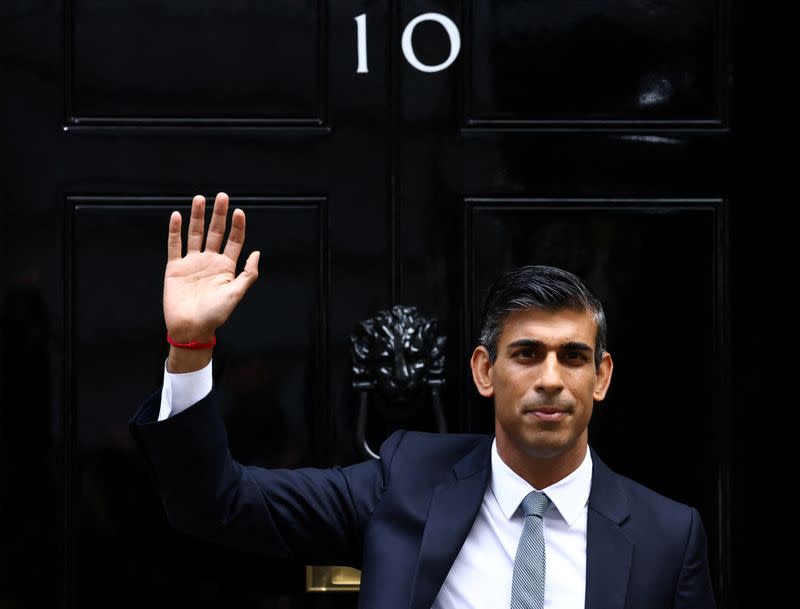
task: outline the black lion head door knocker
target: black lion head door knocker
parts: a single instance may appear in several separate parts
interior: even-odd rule
[[[427,405],[432,409],[436,430],[446,434],[446,425],[441,402],[441,389],[445,382],[444,377],[445,359],[444,348],[447,337],[438,335],[437,320],[422,317],[414,306],[395,305],[391,309],[379,311],[376,315],[358,324],[351,340],[354,379],[353,386],[359,393],[359,408],[356,428],[358,447],[366,457],[380,458],[368,443],[368,413],[373,413],[381,417],[388,426],[395,428],[404,427]]]

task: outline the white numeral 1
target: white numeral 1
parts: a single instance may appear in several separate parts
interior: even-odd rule
[[[356,72],[359,73],[368,73],[367,58],[367,42],[366,19],[366,14],[362,14],[354,18],[357,24],[357,44],[358,64]]]

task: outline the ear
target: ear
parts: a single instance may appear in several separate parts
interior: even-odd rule
[[[479,393],[485,397],[491,397],[495,394],[492,381],[492,366],[487,349],[483,346],[479,346],[475,348],[470,360],[470,364],[474,383]]]
[[[600,365],[597,371],[593,396],[595,401],[602,401],[605,397],[611,380],[613,369],[613,361],[609,353],[605,352],[601,359]]]

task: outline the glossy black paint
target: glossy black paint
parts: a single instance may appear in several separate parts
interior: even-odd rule
[[[100,0],[77,0],[69,5],[71,18],[66,59],[69,70],[67,86],[68,114],[72,123],[122,123],[141,124],[179,121],[200,123],[214,121],[224,124],[323,124],[326,110],[325,4],[320,0],[287,0],[267,2],[239,2],[155,3],[131,1],[110,5]],[[249,70],[244,66],[258,66],[258,78]]]
[[[752,9],[743,2],[489,2],[484,0],[288,2],[5,0],[0,4],[0,400],[0,603],[15,607],[163,606],[177,602],[198,607],[354,607],[355,596],[305,594],[302,563],[279,564],[186,538],[169,529],[140,455],[133,450],[125,424],[140,400],[160,386],[166,349],[160,301],[168,211],[187,208],[192,194],[225,191],[248,212],[248,249],[262,249],[262,276],[221,332],[215,372],[224,400],[233,453],[243,461],[270,466],[334,465],[359,459],[354,434],[357,397],[352,389],[348,339],[358,321],[396,303],[417,305],[447,336],[447,387],[442,395],[450,431],[491,431],[491,412],[470,387],[467,366],[481,291],[496,273],[521,262],[555,263],[584,275],[608,301],[616,381],[592,423],[592,443],[611,466],[700,509],[710,536],[710,552],[720,607],[783,606],[793,596],[789,566],[772,551],[773,528],[782,536],[785,519],[752,527],[754,490],[765,513],[790,514],[786,465],[795,457],[786,405],[792,403],[791,365],[767,348],[791,328],[781,286],[790,270],[789,226],[777,210],[794,195],[794,160],[781,149],[795,144],[797,123],[783,85],[794,77],[785,60],[796,56],[793,24],[786,6]],[[401,32],[411,19],[427,11],[448,15],[461,30],[462,52],[450,69],[429,75],[411,68],[400,49]],[[421,23],[412,38],[419,60],[434,65],[448,55],[447,39],[436,23]],[[369,74],[356,74],[356,15],[367,14]]]
[[[465,3],[464,25],[471,36],[464,103],[467,125],[522,127],[520,126],[579,122],[584,125],[635,124],[711,123],[725,119],[726,93],[725,76],[727,53],[725,35],[723,3],[717,0],[673,0],[669,2],[527,2],[474,0]]]

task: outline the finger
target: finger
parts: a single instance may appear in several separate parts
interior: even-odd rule
[[[187,237],[187,253],[200,250],[202,244],[204,231],[204,220],[205,198],[200,195],[196,195],[193,199]]]
[[[235,263],[238,259],[244,242],[246,221],[245,214],[242,210],[237,208],[232,214],[231,227],[230,233],[224,249],[224,255],[228,257]]]
[[[249,255],[244,268],[235,279],[232,283],[240,299],[253,283],[254,283],[258,276],[258,265],[260,257],[260,251],[254,251]]]
[[[180,259],[182,246],[181,241],[181,227],[182,219],[181,214],[177,211],[173,211],[170,217],[168,233],[168,262]]]
[[[226,219],[228,210],[229,198],[225,192],[221,192],[216,195],[212,217],[206,239],[205,251],[209,251],[218,252],[223,239],[226,225]]]

